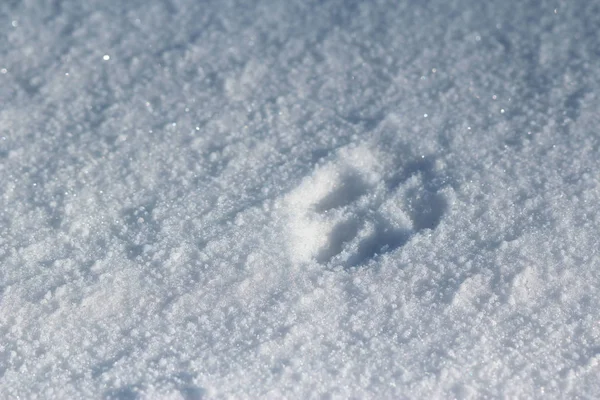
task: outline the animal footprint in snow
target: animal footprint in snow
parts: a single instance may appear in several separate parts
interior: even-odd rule
[[[385,178],[385,167],[380,160],[385,159],[379,152],[364,144],[342,149],[334,160],[325,165],[320,166],[284,199],[284,208],[287,214],[291,257],[297,262],[305,262],[313,259],[320,263],[351,267],[364,264],[373,258],[404,245],[414,233],[421,229],[434,228],[439,222],[446,207],[444,199],[440,194],[426,189],[423,180],[423,173],[418,169],[413,170],[411,175],[392,188]]]

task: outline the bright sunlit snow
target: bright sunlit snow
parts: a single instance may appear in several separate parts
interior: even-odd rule
[[[6,0],[0,2],[0,398],[51,399],[375,398],[379,399],[598,398],[600,389],[600,0],[487,2],[471,0],[389,1]]]

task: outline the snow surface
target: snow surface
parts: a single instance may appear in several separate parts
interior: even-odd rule
[[[482,2],[473,0],[361,1],[7,0],[0,2],[0,398],[196,399],[201,398],[600,398],[600,147],[600,4],[599,0]]]

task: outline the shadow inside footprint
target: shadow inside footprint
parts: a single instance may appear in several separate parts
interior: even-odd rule
[[[342,176],[338,185],[333,189],[331,193],[324,197],[320,202],[315,205],[314,210],[319,213],[325,212],[332,209],[346,206],[350,204],[367,192],[368,188],[368,184],[355,172],[350,172]]]
[[[346,262],[346,268],[359,266],[378,256],[394,250],[406,244],[410,237],[411,231],[407,229],[402,229],[392,226],[387,220],[379,219],[376,223],[374,232],[366,237],[358,243],[358,248]]]
[[[327,243],[319,252],[316,257],[316,261],[320,263],[328,263],[334,257],[342,252],[344,245],[352,240],[357,234],[359,227],[358,223],[353,220],[341,223],[334,228],[329,235]]]
[[[409,194],[411,194],[407,202],[407,209],[412,220],[415,231],[419,231],[425,229],[435,229],[439,224],[448,207],[447,201],[440,193],[427,191],[428,190],[416,190]]]
[[[419,158],[406,164],[401,172],[394,175],[387,181],[387,185],[390,190],[393,191],[405,182],[411,177],[415,175],[421,174],[426,184],[432,183],[434,176],[433,172],[434,166],[434,159],[427,157],[424,158]]]

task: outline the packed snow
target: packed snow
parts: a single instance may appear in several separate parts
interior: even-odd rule
[[[361,398],[387,399],[600,398],[600,35],[600,0],[483,2],[472,0],[385,1],[89,0],[11,0],[0,2],[0,398],[82,399]]]

